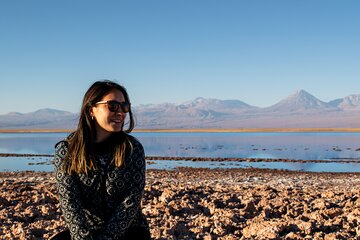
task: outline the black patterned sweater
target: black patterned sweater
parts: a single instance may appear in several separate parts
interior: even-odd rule
[[[145,184],[145,164],[144,151],[142,145],[134,138],[130,136],[133,147],[132,152],[125,157],[125,163],[124,167],[118,168],[112,163],[113,155],[108,153],[108,148],[112,146],[111,139],[99,144],[95,145],[95,163],[98,168],[85,174],[67,174],[62,171],[62,166],[68,151],[68,144],[65,140],[58,143],[55,147],[55,171],[60,204],[66,224],[70,231],[73,240],[121,239],[125,232],[131,227],[142,227],[146,229],[148,226],[146,220],[141,211],[141,201]]]

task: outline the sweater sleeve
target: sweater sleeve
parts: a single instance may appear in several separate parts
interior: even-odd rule
[[[138,142],[136,142],[132,153],[130,157],[129,171],[131,175],[129,183],[125,191],[126,195],[123,201],[119,203],[110,219],[106,223],[104,230],[107,234],[112,234],[115,236],[122,236],[129,227],[135,218],[140,208],[141,202],[142,197],[145,185],[145,160],[144,151],[142,145]]]
[[[64,163],[64,159],[67,154],[68,150],[68,146],[67,142],[63,141],[58,143],[55,147],[55,156],[54,161],[57,187],[61,209],[66,223],[69,229],[73,240],[92,240],[93,238],[90,233],[90,229],[87,223],[81,201],[79,197],[79,182],[75,174],[70,175],[64,172],[61,168]]]

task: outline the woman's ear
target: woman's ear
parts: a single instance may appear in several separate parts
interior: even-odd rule
[[[93,107],[89,107],[89,113],[92,120],[94,120],[94,116]]]

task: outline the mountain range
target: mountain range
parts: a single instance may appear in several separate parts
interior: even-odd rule
[[[193,100],[179,104],[172,103],[150,104],[134,106],[133,110],[136,121],[136,129],[173,129],[196,128],[360,128],[360,94],[350,95],[343,98],[333,100],[325,103],[304,90],[300,90],[273,105],[262,108],[250,105],[240,100],[223,100],[199,97]],[[52,109],[41,109],[37,111],[29,113],[9,113],[4,115],[0,115],[0,129],[71,129],[75,128],[78,119],[78,115],[70,112]]]

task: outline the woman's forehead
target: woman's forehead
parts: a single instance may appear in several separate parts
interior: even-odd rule
[[[111,100],[124,101],[125,99],[124,95],[123,94],[120,90],[116,89],[112,89],[112,90],[108,92],[108,93],[103,96],[102,100]]]

